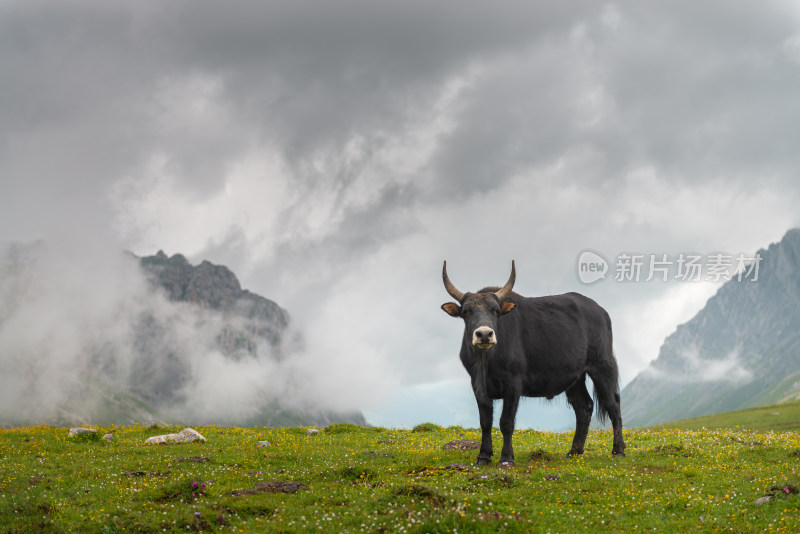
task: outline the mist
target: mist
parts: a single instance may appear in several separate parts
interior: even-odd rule
[[[151,285],[134,255],[113,249],[95,250],[40,242],[5,246],[0,254],[0,411],[0,421],[30,424],[46,422],[89,422],[114,395],[132,393],[151,404],[170,419],[194,423],[240,424],[278,400],[281,408],[310,413],[323,410],[358,410],[361,399],[358,394],[349,393],[335,367],[311,358],[300,333],[290,329],[276,348],[265,338],[257,339],[255,350],[228,355],[219,350],[218,338],[222,331],[245,328],[247,319],[190,303],[170,301],[163,291]]]
[[[662,381],[678,384],[686,384],[712,382],[721,382],[735,384],[742,384],[750,382],[753,378],[753,371],[747,368],[741,357],[739,348],[720,356],[708,357],[703,357],[701,352],[696,345],[691,345],[678,353],[680,365],[677,369],[664,370],[652,365],[643,371],[642,375]]]

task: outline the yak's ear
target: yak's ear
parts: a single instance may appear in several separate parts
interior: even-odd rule
[[[441,307],[445,312],[454,317],[460,317],[461,312],[461,308],[457,303],[449,302],[442,305]]]
[[[501,305],[501,315],[504,315],[510,312],[516,308],[516,303],[506,300]]]

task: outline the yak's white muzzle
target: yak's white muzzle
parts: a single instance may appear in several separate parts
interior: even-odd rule
[[[491,328],[486,326],[483,326],[476,329],[473,333],[472,342],[473,346],[483,350],[489,349],[497,343],[495,331]]]

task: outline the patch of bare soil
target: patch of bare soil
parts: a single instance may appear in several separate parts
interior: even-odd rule
[[[472,440],[455,440],[448,443],[444,445],[444,450],[457,450],[462,451],[475,450],[480,448],[480,442]]]
[[[256,484],[250,489],[236,490],[227,494],[232,496],[253,495],[264,493],[295,493],[300,490],[308,488],[305,484],[295,481],[273,481],[269,482],[261,482]]]

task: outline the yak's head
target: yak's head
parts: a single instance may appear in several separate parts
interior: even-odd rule
[[[458,290],[448,278],[445,261],[443,267],[443,278],[445,289],[458,303],[449,302],[442,305],[442,309],[451,316],[464,319],[467,334],[471,333],[471,342],[473,347],[482,350],[490,349],[498,342],[497,335],[497,322],[499,317],[512,311],[517,305],[507,299],[511,293],[515,280],[515,266],[513,260],[511,274],[506,284],[500,290],[475,293],[465,293]]]

